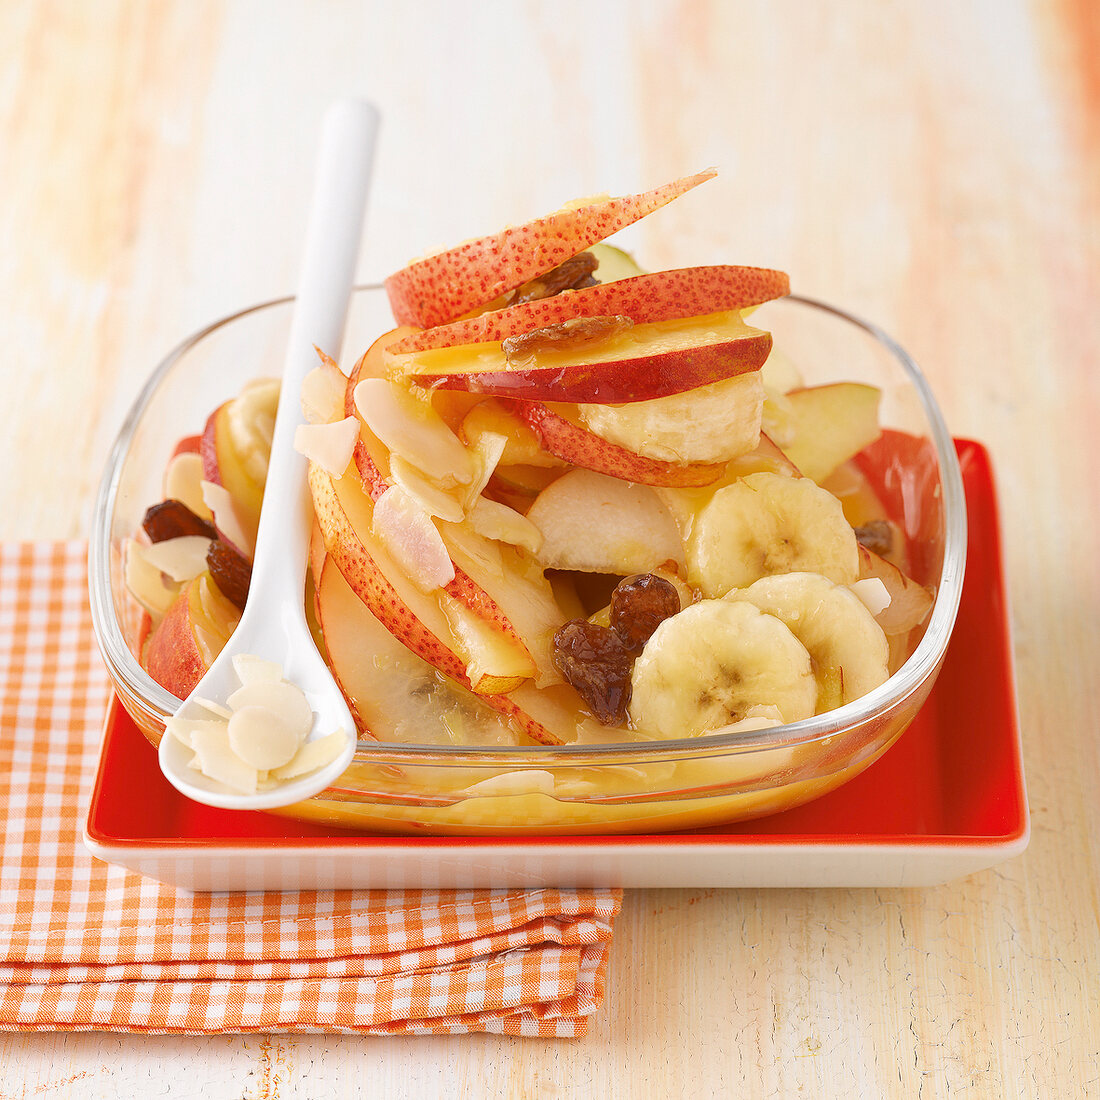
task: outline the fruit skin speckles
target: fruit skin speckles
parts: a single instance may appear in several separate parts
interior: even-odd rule
[[[445,324],[559,266],[567,260],[716,175],[712,169],[667,184],[648,192],[565,208],[547,216],[472,241],[415,262],[385,280],[385,287],[397,323],[425,328]]]
[[[717,265],[675,269],[640,275],[494,311],[425,330],[403,329],[400,339],[387,339],[383,348],[376,349],[387,362],[417,352],[483,343],[500,343],[510,337],[577,318],[616,315],[628,317],[635,325],[663,322],[748,308],[789,294],[789,279],[785,272],[771,269],[730,265]]]

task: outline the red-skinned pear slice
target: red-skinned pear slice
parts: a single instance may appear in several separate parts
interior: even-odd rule
[[[438,676],[434,667],[406,649],[377,620],[355,594],[332,560],[325,560],[317,587],[318,617],[323,626],[335,676],[367,734],[384,741],[454,744],[508,745],[518,743],[517,732],[549,745],[572,741],[580,730],[600,727],[580,713],[578,696],[564,684],[541,690],[525,684],[506,697],[484,698]]]
[[[362,727],[373,737],[386,742],[405,742],[453,744],[456,733],[468,744],[514,744],[518,738],[506,722],[469,690],[440,677],[434,667],[399,642],[361,602],[330,558],[323,566],[317,586],[317,614],[323,630],[334,675]]]
[[[466,672],[469,662],[457,654],[451,628],[437,600],[418,591],[370,534],[370,501],[356,490],[350,490],[347,477],[336,483],[317,467],[311,467],[309,477],[314,506],[330,563],[334,563],[352,591],[376,619],[403,646],[467,690],[475,690]],[[546,744],[559,744],[562,739],[522,710],[504,691],[515,691],[523,681],[484,674],[476,692],[491,708],[514,720],[529,737]],[[342,679],[341,684],[347,692],[350,686]],[[508,644],[502,634],[499,642]]]
[[[511,360],[501,345],[488,343],[439,349],[393,357],[394,375],[420,386],[542,401],[559,401],[596,404],[623,404],[668,396],[759,369],[771,351],[772,335],[747,325],[738,310],[630,326],[604,338],[564,347],[539,347],[519,361]]]
[[[626,481],[649,485],[672,486],[704,486],[715,482],[724,470],[724,464],[675,463],[649,458],[604,439],[539,402],[517,401],[515,407],[518,416],[537,436],[543,448],[551,454],[574,465]]]
[[[572,204],[547,216],[464,243],[452,249],[416,261],[384,281],[395,318],[400,323],[425,328],[443,324],[491,302],[503,294],[556,267],[568,259],[663,206],[718,173],[710,169],[640,194]]]
[[[335,482],[317,466],[311,466],[309,477],[315,512],[327,552],[358,596],[389,631],[410,650],[465,687],[482,695],[499,695],[514,690],[524,678],[511,673],[497,675],[495,667],[515,668],[517,651],[526,655],[526,649],[497,606],[481,591],[479,602],[463,591],[456,597],[492,629],[457,639],[435,593],[422,593],[372,532],[372,502],[348,477]],[[472,684],[466,670],[476,666],[480,680]],[[508,702],[490,702],[495,709],[511,710]]]
[[[423,351],[483,343],[498,343],[510,337],[580,317],[625,316],[638,325],[746,309],[789,294],[789,279],[786,273],[771,269],[727,265],[666,270],[572,291],[421,331],[412,330],[401,338],[388,341],[382,359],[391,366],[400,365],[400,357]]]

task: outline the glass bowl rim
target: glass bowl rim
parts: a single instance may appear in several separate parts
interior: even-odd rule
[[[451,762],[464,765],[511,766],[579,765],[677,756],[708,757],[732,750],[752,752],[807,746],[855,728],[898,705],[934,674],[946,651],[961,598],[967,543],[966,508],[961,471],[952,438],[924,373],[902,346],[880,327],[845,310],[815,298],[790,293],[783,300],[825,312],[851,324],[879,342],[892,355],[916,391],[929,426],[939,467],[944,521],[943,565],[934,603],[924,636],[902,666],[879,687],[842,707],[786,725],[758,730],[673,739],[554,745],[496,746],[455,746],[358,740],[355,762],[403,760],[409,763]],[[211,323],[182,340],[156,366],[130,406],[108,457],[95,501],[89,547],[88,574],[93,628],[112,677],[162,722],[178,708],[179,700],[153,680],[132,656],[114,610],[111,583],[111,522],[125,459],[142,416],[167,373],[192,348],[219,329],[249,315],[292,303],[293,294],[249,306]],[[384,290],[382,283],[357,284],[354,294]]]

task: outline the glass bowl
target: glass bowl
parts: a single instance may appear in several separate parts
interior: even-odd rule
[[[836,710],[775,729],[641,743],[480,748],[360,741],[352,764],[337,783],[319,796],[276,812],[347,828],[414,834],[538,834],[657,832],[717,825],[785,810],[825,794],[859,773],[890,747],[912,721],[931,689],[947,649],[961,596],[966,545],[965,503],[956,449],[918,365],[882,330],[825,303],[792,296],[759,308],[752,322],[773,332],[776,348],[797,363],[807,385],[852,379],[881,388],[883,435],[859,460],[908,542],[910,574],[935,591],[934,604],[910,655],[880,688]],[[208,414],[252,377],[279,375],[293,299],[285,298],[253,307],[217,322],[183,342],[155,369],[127,416],[106,467],[95,508],[88,566],[94,627],[116,691],[126,709],[154,747],[178,701],[141,669],[133,651],[140,621],[122,579],[122,544],[139,526],[146,507],[160,499],[162,473],[179,438],[200,432]],[[351,360],[393,324],[384,291],[362,286],[353,296],[345,345]]]

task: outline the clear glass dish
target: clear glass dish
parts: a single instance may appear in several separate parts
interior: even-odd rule
[[[786,810],[831,791],[866,768],[902,734],[930,692],[947,649],[961,595],[967,538],[965,501],[955,447],[924,377],[907,353],[880,329],[830,305],[793,296],[761,307],[752,322],[773,332],[776,347],[796,362],[807,384],[856,380],[881,387],[884,437],[862,464],[907,537],[912,576],[935,591],[934,606],[908,659],[880,688],[839,709],[782,727],[753,732],[626,744],[478,748],[360,741],[352,764],[333,788],[279,813],[348,828],[415,834],[475,834],[656,832],[717,825]],[[200,432],[208,414],[254,376],[278,375],[291,312],[290,297],[238,312],[187,339],[156,367],[125,420],[104,472],[93,517],[89,569],[92,616],[99,644],[122,704],[154,747],[178,701],[144,672],[132,651],[139,623],[122,578],[122,544],[138,527],[146,507],[160,499],[162,473],[179,438]],[[383,291],[365,286],[354,294],[345,345],[352,359],[392,323]]]

